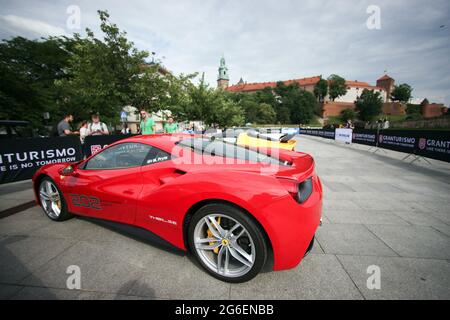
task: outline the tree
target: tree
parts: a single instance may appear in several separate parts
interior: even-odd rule
[[[314,95],[308,91],[298,90],[295,94],[294,98],[294,102],[291,107],[291,116],[290,116],[292,123],[299,124],[305,124],[310,122],[313,117],[315,105],[316,105],[316,101]]]
[[[208,84],[206,84],[203,76],[198,85],[189,84],[187,95],[187,99],[177,112],[177,116],[181,116],[186,120],[196,120],[203,121],[208,125],[217,124],[223,127],[243,124],[245,120],[244,111],[237,102],[233,101],[232,97],[226,91],[210,88]]]
[[[391,97],[393,101],[397,101],[399,102],[406,103],[410,100],[411,96],[411,94],[413,90],[411,86],[405,83],[399,85],[395,87],[391,94]]]
[[[381,113],[381,110],[383,102],[380,92],[376,92],[373,90],[364,89],[361,95],[356,102],[356,108],[359,113],[359,117],[364,121],[370,121]]]
[[[274,94],[273,90],[271,87],[267,87],[262,90],[258,91],[255,93],[257,102],[261,103],[265,103],[270,105],[275,109],[277,103],[276,98]]]
[[[340,114],[340,117],[343,122],[346,122],[347,120],[351,120],[353,121],[356,117],[356,112],[352,109],[349,108],[342,110]]]
[[[68,67],[70,77],[56,83],[67,96],[63,99],[63,108],[69,109],[76,113],[80,118],[88,118],[90,112],[99,112],[104,119],[114,122],[118,121],[118,115],[123,106],[135,103],[142,99],[142,95],[148,95],[147,99],[151,100],[160,98],[154,95],[155,91],[161,92],[165,90],[164,83],[157,76],[157,68],[146,68],[145,59],[149,54],[145,51],[139,51],[126,37],[126,32],[122,31],[113,23],[109,22],[109,14],[105,11],[98,11],[100,22],[100,28],[104,35],[102,40],[98,39],[91,30],[86,29],[87,38],[83,38],[78,34],[73,35],[76,42]],[[142,86],[153,84],[144,91]],[[151,104],[146,106],[152,108]]]
[[[77,120],[88,119],[91,112],[100,112],[103,121],[115,123],[119,122],[119,113],[124,106],[146,107],[150,111],[170,109],[180,120],[202,120],[209,124],[216,123],[223,126],[240,125],[244,123],[244,112],[237,102],[232,100],[226,91],[210,89],[202,80],[199,85],[194,85],[191,80],[196,74],[176,76],[163,70],[159,64],[147,63],[148,52],[139,50],[127,39],[126,32],[119,30],[116,24],[109,21],[109,14],[105,11],[98,11],[103,38],[97,38],[91,30],[86,29],[86,37],[75,33],[73,37],[63,37],[43,39],[39,41],[31,41],[20,37],[0,43],[0,117],[19,120],[27,119],[41,125],[43,112],[52,112],[54,123],[65,112],[71,112]]]
[[[277,112],[279,123],[308,123],[312,119],[316,102],[315,98],[313,94],[300,88],[298,83],[294,83],[287,85],[279,81],[274,91],[278,94],[279,107]],[[285,119],[281,119],[281,115],[285,117]]]
[[[333,74],[328,79],[328,84],[329,90],[328,88],[330,99],[333,101],[339,97],[344,96],[347,92],[346,80],[343,78],[337,75]]]
[[[66,70],[69,57],[69,52],[64,48],[69,46],[69,41],[65,39],[52,38],[37,40],[29,40],[22,37],[16,37],[10,40],[0,43],[0,118],[15,120],[30,120],[35,127],[41,128],[43,124],[43,113],[48,111],[55,121],[60,115],[57,105],[58,91],[54,84],[55,80],[67,78]]]
[[[254,112],[256,116],[255,120],[252,122],[256,123],[261,124],[273,124],[276,120],[276,113],[272,106],[270,104],[264,103],[259,103],[254,111]]]
[[[314,94],[317,99],[319,102],[323,102],[328,93],[328,81],[327,81],[324,79],[320,79],[316,84],[314,88]]]

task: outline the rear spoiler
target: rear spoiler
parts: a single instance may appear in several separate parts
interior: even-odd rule
[[[285,134],[283,135],[279,138],[273,138],[260,133],[256,131],[249,130],[248,132],[247,130],[247,135],[251,137],[269,141],[277,142],[286,143],[290,140],[296,135],[294,134]]]

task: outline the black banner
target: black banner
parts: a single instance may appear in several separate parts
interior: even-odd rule
[[[375,130],[361,129],[354,129],[353,132],[352,139],[352,143],[365,144],[365,145],[374,146],[376,145],[377,137],[377,131]]]
[[[300,130],[300,134],[303,134],[315,136],[319,136],[325,138],[331,139],[335,139],[335,133],[334,129],[305,129],[301,128]]]
[[[37,169],[47,164],[55,163],[72,162],[78,161],[83,159],[80,140],[78,136],[71,136],[67,137],[34,138],[12,139],[0,139],[0,184],[29,179],[33,176]]]
[[[96,136],[87,136],[85,139],[83,146],[83,152],[86,157],[88,157],[98,152],[105,147],[110,144],[125,138],[131,137],[133,135],[98,135]]]
[[[426,157],[443,161],[450,162],[450,131],[435,131],[429,130],[427,131],[416,131],[416,141],[415,154]]]
[[[416,135],[417,131],[395,130],[380,130],[378,137],[378,147],[406,153],[415,153],[416,145]]]
[[[414,154],[433,159],[450,162],[450,131],[416,130],[398,130],[390,129],[381,131],[365,129],[354,129],[352,136],[352,143],[364,144],[406,153]],[[325,138],[334,139],[334,134],[333,130],[315,129],[301,129],[299,133],[314,136],[320,136]]]

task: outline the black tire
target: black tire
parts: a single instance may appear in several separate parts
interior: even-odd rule
[[[201,208],[194,214],[189,222],[187,233],[188,233],[188,239],[189,249],[201,266],[212,276],[222,281],[232,283],[240,283],[249,281],[259,273],[266,263],[268,252],[267,244],[261,228],[244,211],[234,206],[220,203],[207,204]],[[234,219],[242,225],[249,233],[253,241],[255,250],[255,256],[253,265],[247,273],[238,277],[228,277],[217,273],[210,269],[201,259],[194,245],[194,231],[197,224],[201,219],[210,214],[216,214],[218,213],[226,215]]]
[[[59,215],[57,216],[52,215],[44,209],[41,198],[39,199],[40,201],[41,208],[42,208],[46,216],[50,219],[58,222],[65,221],[74,217],[75,216],[68,211],[66,202],[63,194],[57,185],[51,178],[47,177],[46,177],[42,179],[41,180],[38,187],[38,196],[42,185],[45,183],[51,183],[57,191],[59,193],[59,197],[61,202],[61,210]]]

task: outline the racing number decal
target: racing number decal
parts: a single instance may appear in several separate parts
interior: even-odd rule
[[[96,210],[102,210],[101,206],[101,202],[100,199],[92,196],[88,197],[89,196],[74,194],[70,194],[71,199],[74,206],[89,208]]]

